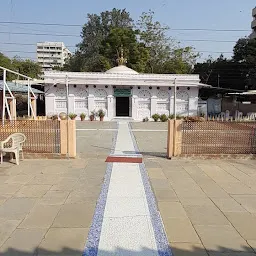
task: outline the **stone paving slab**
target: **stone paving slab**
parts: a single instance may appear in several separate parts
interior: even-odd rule
[[[52,227],[71,228],[89,228],[90,226],[94,211],[95,205],[95,204],[87,202],[88,203],[82,202],[84,203],[70,204],[66,204],[62,206],[58,214],[54,220]]]
[[[89,229],[85,228],[50,228],[45,237],[42,241],[39,246],[38,252],[38,256],[54,256],[58,255],[65,256],[81,256],[83,252],[84,248],[85,241],[85,237],[87,237]]]
[[[42,229],[39,228],[35,229],[16,229],[12,234],[10,238],[4,243],[2,247],[0,247],[0,254],[11,256],[14,255],[35,255],[37,248],[38,247],[47,231],[47,229]]]
[[[222,225],[224,226],[217,225],[219,226],[209,225],[206,226],[202,225],[196,225],[195,228],[204,245],[208,252],[217,252],[215,251],[222,252],[253,252],[253,250],[249,248],[248,244],[231,225]]]
[[[57,160],[24,160],[19,166],[7,163],[0,166],[0,190],[2,194],[0,198],[0,255],[64,255],[68,256],[75,255],[82,255],[95,206],[97,201],[106,168],[106,164],[102,158],[98,158],[94,163],[93,159]],[[100,164],[95,168],[96,163]]]
[[[208,256],[208,255],[205,249],[201,243],[176,243],[172,242],[171,245],[172,251],[174,256]]]
[[[219,256],[251,256],[256,255],[256,234],[254,226],[256,226],[256,216],[255,211],[256,207],[255,194],[256,161],[233,160],[235,161],[213,160],[169,160],[158,157],[149,157],[144,159],[146,167],[149,171],[149,177],[153,188],[160,212],[164,222],[167,234],[174,256],[198,256],[202,255]],[[167,195],[172,191],[176,198],[176,202],[171,202]],[[174,204],[184,207],[184,212],[175,212]],[[155,168],[154,170],[159,173],[152,173],[151,168]],[[193,234],[195,234],[199,237],[198,241]],[[160,177],[161,182],[155,182]],[[169,186],[169,190],[165,189]]]
[[[45,205],[39,204],[34,207],[22,222],[19,226],[19,228],[50,228],[60,209],[60,206],[58,205]]]
[[[193,243],[197,244],[201,242],[198,236],[189,219],[187,218],[171,218],[165,219],[164,217],[164,223],[169,242],[172,243],[172,242],[177,243]]]

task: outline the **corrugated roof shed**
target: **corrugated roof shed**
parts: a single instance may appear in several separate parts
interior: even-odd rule
[[[28,86],[16,83],[11,82],[7,82],[7,84],[10,90],[13,92],[27,93],[28,89]],[[37,94],[43,94],[44,92],[34,88],[31,88],[34,93]],[[0,80],[0,91],[4,90],[3,89],[3,82],[4,81]]]

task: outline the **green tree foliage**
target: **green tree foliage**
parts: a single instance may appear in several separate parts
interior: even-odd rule
[[[193,53],[194,49],[191,47],[180,47],[178,42],[171,38],[167,36],[168,26],[164,26],[159,22],[154,20],[154,12],[150,11],[148,13],[144,12],[137,23],[138,28],[140,32],[140,40],[144,42],[150,53],[150,58],[148,64],[147,72],[150,73],[179,73],[177,74],[191,73],[194,65],[198,56],[198,53]]]
[[[67,69],[71,71],[104,71],[104,60],[100,54],[100,50],[102,46],[103,41],[109,36],[112,29],[115,28],[131,28],[133,23],[129,13],[125,9],[119,10],[114,8],[112,11],[106,11],[99,14],[101,15],[93,14],[87,14],[88,21],[83,27],[81,35],[82,41],[78,45],[78,49],[76,53],[72,56],[65,67]]]
[[[255,71],[256,65],[256,39],[241,38],[243,39],[239,39],[234,47],[234,53],[232,58],[228,59],[224,58],[222,54],[218,59],[214,60],[210,58],[206,62],[196,64],[195,67],[194,72],[200,74],[201,79],[203,83],[207,83],[214,86],[218,87],[237,89],[241,90],[250,89],[256,89],[256,75]]]
[[[143,43],[138,42],[137,38],[138,32],[130,28],[113,28],[110,32],[109,36],[103,41],[100,49],[100,53],[102,68],[105,71],[112,67],[116,66],[116,60],[118,56],[117,52],[120,52],[120,46],[122,46],[124,50],[124,54],[127,59],[127,66],[140,72],[145,72],[146,67],[149,57],[149,51],[145,47]]]
[[[170,40],[166,35],[166,33],[169,27],[161,25],[158,21],[154,22],[154,12],[150,11],[148,13],[144,12],[137,23],[138,28],[140,32],[140,39],[144,42],[150,53],[150,58],[148,64],[148,68],[149,68],[148,72],[153,73],[160,69],[159,67],[164,65],[166,61],[168,61],[170,57],[171,53],[171,49]]]
[[[106,11],[99,14],[88,14],[88,21],[84,26],[81,34],[82,40],[78,45],[76,53],[72,56],[64,67],[64,70],[73,71],[93,71],[102,72],[116,65],[117,52],[122,45],[125,52],[125,56],[128,60],[127,66],[132,68],[139,72],[150,73],[191,73],[193,66],[198,55],[194,53],[192,47],[179,48],[179,44],[167,36],[168,27],[161,25],[158,21],[154,21],[154,13],[150,11],[142,14],[136,25],[126,10],[113,9],[112,11]]]
[[[39,78],[39,77],[42,73],[41,66],[37,63],[30,60],[22,60],[17,57],[11,59],[1,53],[0,54],[0,66],[4,67],[11,70],[18,72],[18,73],[23,74],[32,78]],[[16,79],[18,78],[17,75],[12,74],[8,72],[7,73],[7,79],[10,80]],[[0,70],[0,76],[2,76],[2,72]]]

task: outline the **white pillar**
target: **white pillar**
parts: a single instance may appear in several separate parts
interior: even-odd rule
[[[55,99],[55,95],[47,95],[45,98],[45,104],[46,116],[55,114],[56,112]]]
[[[89,117],[91,114],[91,112],[95,110],[95,104],[94,95],[89,95],[88,98],[88,105]]]
[[[109,95],[108,97],[107,95],[107,109],[108,107],[107,113],[108,111],[107,116],[107,117],[110,121],[113,117],[114,119],[114,99],[113,95]]]
[[[169,103],[170,115],[174,114],[174,89],[173,91],[174,87],[173,86],[171,91],[170,91],[169,95],[170,99],[169,97]]]
[[[135,121],[138,117],[137,118],[138,109],[138,97],[137,95],[133,95],[132,98],[132,117]]]
[[[74,113],[75,113],[75,97],[72,93],[71,95],[69,95],[68,99],[69,109],[69,113],[67,114]]]
[[[157,96],[152,96],[151,99],[151,116],[157,113]]]

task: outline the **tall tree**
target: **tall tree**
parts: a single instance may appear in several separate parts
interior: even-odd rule
[[[124,54],[128,61],[127,66],[139,72],[145,72],[146,67],[149,57],[149,53],[144,44],[140,42],[138,42],[137,38],[138,32],[130,28],[113,28],[110,32],[109,36],[103,41],[100,50],[100,54],[103,66],[102,69],[106,70],[116,65],[116,60],[118,56],[118,52],[120,51],[120,46],[122,46],[124,50]]]
[[[88,14],[88,21],[83,27],[81,35],[82,39],[81,43],[78,44],[78,52],[71,58],[70,63],[74,62],[74,61],[79,63],[80,68],[76,67],[76,71],[100,71],[102,61],[100,55],[100,49],[103,41],[109,36],[111,29],[116,28],[131,28],[133,25],[133,21],[131,18],[129,13],[125,9],[121,10],[115,8],[111,11],[107,11],[103,12],[99,15],[95,14]]]
[[[150,11],[147,13],[143,12],[139,19],[137,23],[138,28],[140,32],[140,38],[142,42],[144,42],[150,53],[150,58],[148,64],[149,64],[149,68],[148,72],[153,73],[162,65],[169,59],[171,51],[170,42],[170,38],[166,37],[166,33],[169,27],[161,25],[159,21],[154,21],[154,12]]]
[[[77,51],[70,59],[64,67],[65,70],[74,71],[96,71],[100,72],[112,67],[115,63],[117,49],[123,45],[128,62],[128,66],[140,72],[149,73],[191,73],[196,59],[197,55],[191,47],[187,47],[183,48],[176,42],[167,35],[168,27],[163,25],[154,19],[154,12],[143,13],[135,26],[128,11],[124,10],[113,9],[112,11],[107,11],[103,12],[99,15],[95,14],[88,14],[88,21],[84,26],[81,34],[82,40],[78,45]]]
[[[12,65],[14,69],[18,71],[19,73],[24,74],[32,78],[39,78],[42,73],[42,69],[40,65],[41,64],[39,64],[28,59],[27,60],[23,60],[18,57],[15,57],[12,61]]]
[[[148,13],[144,12],[137,23],[138,28],[140,31],[140,38],[142,42],[144,42],[150,53],[150,58],[148,63],[148,67],[147,71],[150,73],[191,73],[194,65],[199,54],[194,52],[192,47],[180,47],[178,42],[177,42],[166,34],[168,33],[169,27],[163,25],[159,22],[154,20],[154,12],[150,11]]]
[[[256,87],[256,39],[242,38],[237,41],[237,42],[234,48],[234,55],[233,57],[234,61],[238,62],[242,67],[246,69],[246,81],[247,87],[255,89]]]
[[[37,63],[30,60],[23,60],[18,57],[14,57],[13,59],[8,58],[8,57],[1,53],[0,54],[0,66],[2,66],[6,68],[20,73],[28,76],[32,78],[39,78],[42,73],[41,66]],[[7,79],[10,80],[16,79],[17,77],[16,75],[12,74],[9,72],[7,72]],[[2,73],[0,73],[1,75],[2,77]]]
[[[224,58],[222,54],[217,60],[209,59],[203,63],[196,64],[194,71],[195,73],[199,73],[203,83],[207,83],[214,86],[219,86],[225,88],[229,88],[242,90],[249,89],[256,89],[256,39],[241,38],[237,42],[235,46],[233,51],[234,53],[232,58],[228,59]]]

